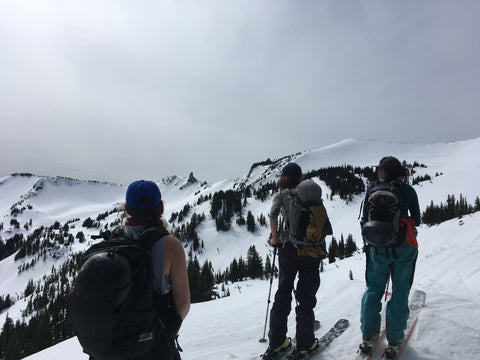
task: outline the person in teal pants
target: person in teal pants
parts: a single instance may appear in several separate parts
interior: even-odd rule
[[[391,276],[392,284],[392,295],[387,305],[386,314],[386,335],[389,345],[385,352],[384,357],[388,359],[395,359],[397,355],[404,336],[404,332],[409,314],[408,300],[410,291],[413,281],[418,253],[418,245],[415,237],[416,231],[414,227],[420,225],[420,212],[417,194],[411,186],[405,183],[400,184],[400,195],[401,215],[400,224],[405,226],[407,236],[400,246],[393,249],[381,249],[370,245],[366,246],[366,282],[367,288],[362,298],[361,307],[361,329],[363,336],[363,341],[360,347],[360,351],[367,353],[371,352],[380,332],[382,300],[387,282]],[[379,181],[387,183],[396,180],[404,179],[406,169],[402,166],[399,160],[391,156],[382,158],[377,168]],[[368,204],[366,200],[361,223],[362,227],[367,220]],[[367,200],[372,187],[368,187],[365,197]]]

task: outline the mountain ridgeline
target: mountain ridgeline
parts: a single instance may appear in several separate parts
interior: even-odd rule
[[[0,231],[0,270],[16,268],[15,280],[0,288],[0,311],[3,316],[0,334],[0,359],[19,359],[74,336],[68,317],[68,299],[75,275],[79,269],[83,252],[96,241],[91,236],[111,231],[120,224],[125,186],[98,182],[87,182],[66,178],[40,177],[29,174],[17,174],[0,179],[0,189],[2,196]],[[271,273],[277,274],[267,244],[269,236],[268,213],[272,196],[278,191],[277,182],[282,166],[291,161],[301,161],[303,153],[255,163],[243,178],[210,185],[197,181],[191,173],[187,180],[173,176],[158,183],[167,203],[165,217],[172,234],[181,240],[186,250],[192,302],[207,301],[229,295],[229,284],[248,278],[268,279]],[[357,209],[368,185],[376,179],[375,166],[350,165],[344,164],[319,167],[303,166],[306,178],[311,178],[322,186],[325,200],[339,208],[348,207],[353,201]],[[455,195],[445,194],[447,205],[433,201],[425,208],[422,219],[425,224],[431,225],[480,210],[480,201],[477,197],[471,205],[463,195],[457,201]],[[362,247],[362,240],[338,228],[329,242],[329,255],[325,261],[331,263],[350,256]],[[438,171],[428,175],[428,167],[417,160],[405,158],[409,172],[408,183],[421,186],[425,182],[431,183],[444,174]],[[168,203],[176,205],[169,209]]]

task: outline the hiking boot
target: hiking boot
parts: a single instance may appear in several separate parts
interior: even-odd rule
[[[371,355],[378,341],[379,337],[378,333],[377,335],[371,337],[363,336],[363,338],[362,342],[359,346],[358,352],[362,354],[367,356]]]
[[[297,349],[299,348],[294,349],[292,353],[288,355],[287,360],[299,360],[305,358],[310,354],[314,352],[318,349],[319,345],[318,344],[318,339],[315,339],[314,343],[313,343],[309,349],[303,350]]]
[[[290,349],[292,345],[291,344],[290,338],[286,338],[282,345],[276,348],[275,349],[269,346],[266,351],[262,356],[261,354],[261,359],[266,360],[273,360],[277,359],[285,352],[289,349]]]
[[[403,338],[401,341],[395,343],[391,343],[389,342],[388,346],[385,350],[383,356],[383,358],[390,360],[394,360],[398,359],[400,350],[402,349],[403,342]]]

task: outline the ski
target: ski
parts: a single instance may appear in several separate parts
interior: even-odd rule
[[[294,357],[294,352],[292,349],[286,356],[286,360],[296,359],[300,359],[304,360],[309,359],[313,356],[323,351],[330,345],[333,340],[337,338],[347,329],[349,325],[349,321],[346,319],[341,319],[336,322],[334,326],[327,331],[322,337],[318,339],[318,346],[312,351],[305,354],[298,358]]]
[[[395,359],[398,359],[404,348],[409,338],[412,333],[418,318],[420,311],[425,304],[426,296],[426,292],[419,290],[415,290],[410,299],[409,304],[410,313],[407,321],[406,330],[406,334],[399,353]],[[370,354],[364,354],[357,352],[355,360],[370,360],[374,355],[376,350],[384,337],[385,333],[385,328],[380,335],[378,340]]]
[[[413,331],[418,319],[419,314],[421,310],[425,304],[426,298],[426,292],[419,290],[415,290],[410,300],[409,306],[410,312],[407,322],[406,329],[406,334],[398,354],[395,358],[388,360],[395,360],[399,358],[409,338]]]
[[[319,339],[318,340],[318,345],[319,345],[316,351],[317,352],[319,352],[325,350],[335,338],[339,337],[348,327],[350,322],[346,319],[341,319],[336,322],[336,323],[332,328]]]
[[[334,339],[341,335],[349,326],[349,321],[345,319],[339,319],[333,327],[320,338],[318,340],[318,344],[317,348],[313,351],[309,353],[305,354],[301,357],[302,360],[307,359],[316,354],[326,349]],[[281,353],[275,360],[287,360],[291,359],[294,352],[296,342],[294,338],[292,341],[292,347],[286,351]],[[315,331],[320,328],[320,322],[315,320]],[[264,357],[260,356],[260,360]]]
[[[385,334],[386,329],[384,329],[381,333],[370,354],[365,354],[360,352],[360,350],[357,350],[357,354],[356,355],[355,360],[370,360],[373,355],[374,354],[376,349],[381,342]]]

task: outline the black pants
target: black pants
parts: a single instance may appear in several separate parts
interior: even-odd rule
[[[134,360],[181,360],[181,357],[177,349],[174,338],[165,339],[159,340],[159,345],[154,348],[148,353],[142,356],[135,357]],[[95,360],[97,359],[90,355],[89,360]]]
[[[286,338],[287,332],[287,320],[291,310],[292,293],[297,272],[299,277],[296,289],[296,297],[297,305],[295,309],[296,313],[296,329],[297,349],[304,350],[310,348],[315,339],[314,332],[314,321],[315,319],[313,310],[316,304],[316,293],[320,285],[319,267],[320,263],[320,259],[302,256],[297,256],[297,250],[288,242],[285,247],[279,248],[279,280],[278,287],[270,314],[269,342],[271,347],[276,348],[282,345]]]

